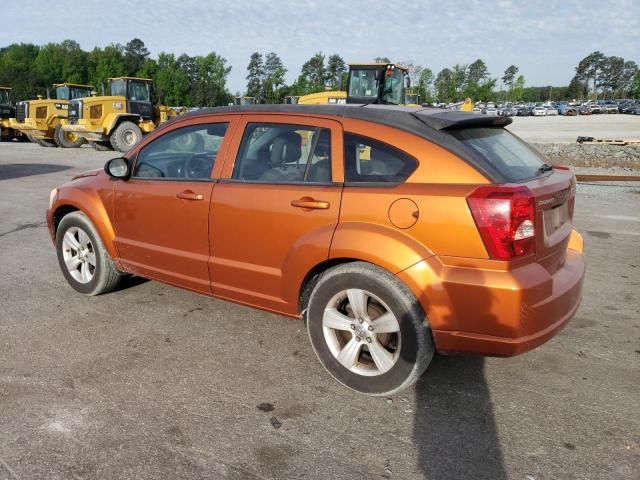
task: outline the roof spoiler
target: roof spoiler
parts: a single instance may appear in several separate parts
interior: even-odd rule
[[[457,129],[485,127],[504,127],[508,125],[513,121],[510,117],[490,116],[468,112],[452,111],[444,111],[441,109],[429,108],[425,108],[412,113],[413,116],[428,126],[437,130]]]

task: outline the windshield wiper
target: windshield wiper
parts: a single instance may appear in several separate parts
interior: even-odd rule
[[[546,163],[544,163],[537,169],[538,173],[544,173],[553,170],[553,166]]]

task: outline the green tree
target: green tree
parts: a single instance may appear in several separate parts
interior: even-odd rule
[[[280,88],[285,84],[285,75],[287,71],[278,55],[274,52],[270,52],[265,57],[264,69],[265,75],[263,83],[263,93],[267,103],[280,103]]]
[[[325,88],[326,72],[324,63],[325,57],[322,52],[318,52],[313,57],[303,64],[301,72],[314,91],[321,91]]]
[[[93,51],[89,53],[88,60],[88,71],[89,83],[95,86],[100,91],[103,84],[106,84],[107,79],[120,76],[126,75],[126,67],[123,53],[124,49],[122,45],[118,44],[112,44],[102,49],[96,47]]]
[[[501,80],[502,80],[503,84],[508,87],[509,93],[512,94],[514,87],[514,83],[519,70],[519,68],[514,65],[510,65],[505,71],[503,76]]]
[[[468,74],[467,65],[463,65],[455,64],[451,70],[451,80],[453,84],[454,90],[454,94],[453,98],[460,101],[462,93],[464,87],[468,80],[467,81]]]
[[[262,54],[255,52],[250,56],[250,61],[247,67],[248,75],[246,76],[247,84],[247,96],[251,96],[260,99],[262,95],[262,84],[265,74],[264,66]]]
[[[525,79],[523,75],[519,75],[515,80],[513,86],[512,93],[512,97],[514,101],[521,101],[524,99]]]
[[[337,54],[333,54],[329,56],[327,62],[326,75],[326,79],[329,85],[332,89],[336,89],[340,86],[344,89],[346,85],[343,80],[343,75],[347,72],[346,64],[342,57]]]
[[[432,95],[432,90],[434,79],[434,75],[431,69],[427,68],[422,68],[420,71],[417,83],[418,92],[423,102],[429,102],[433,100]]]
[[[88,75],[87,68],[87,54],[80,47],[78,43],[72,40],[66,40],[61,43],[50,43],[41,48],[37,56],[34,61],[34,68],[39,78],[45,85],[49,86],[54,83],[61,83],[65,82],[74,83],[86,83]]]
[[[0,85],[13,87],[13,97],[19,100],[24,100],[33,98],[40,93],[44,93],[46,87],[46,83],[39,76],[34,67],[36,59],[40,51],[40,47],[32,44],[25,44],[13,44],[0,49]]]
[[[130,76],[137,76],[143,67],[149,56],[149,52],[145,46],[144,42],[137,38],[135,38],[128,42],[124,48],[124,60],[127,70],[127,74]]]
[[[605,60],[605,55],[597,50],[581,60],[576,68],[576,78],[585,82],[588,90],[589,88],[589,83],[592,82],[593,86],[593,97],[597,98],[601,80],[602,72]]]
[[[583,100],[581,99],[585,98],[586,92],[585,84],[581,81],[575,76],[574,76],[569,85],[567,90],[567,94],[570,99]]]
[[[437,75],[435,80],[435,84],[436,94],[438,101],[448,103],[455,97],[456,93],[455,86],[452,80],[452,73],[450,69],[444,67]]]

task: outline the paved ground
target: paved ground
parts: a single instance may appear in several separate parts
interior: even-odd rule
[[[236,479],[375,479],[632,479],[640,477],[640,386],[640,317],[638,299],[640,280],[640,187],[578,186],[576,224],[585,236],[588,266],[584,303],[572,323],[554,340],[527,355],[509,359],[461,357],[437,357],[416,388],[391,399],[363,397],[340,386],[323,371],[310,348],[302,323],[172,288],[155,282],[131,281],[126,289],[93,299],[76,294],[63,280],[42,218],[50,189],[79,171],[100,166],[114,153],[49,149],[30,145],[0,144],[0,479],[177,479],[219,478]]]
[[[515,117],[513,123],[508,128],[529,142],[544,143],[575,143],[578,136],[591,136],[596,138],[635,139],[640,139],[640,116],[634,115],[611,114],[607,115],[599,115],[568,117],[563,116],[541,117]]]

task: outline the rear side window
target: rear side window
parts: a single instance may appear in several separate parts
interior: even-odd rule
[[[527,144],[503,128],[468,128],[470,129],[452,130],[451,134],[469,148],[478,154],[485,162],[488,170],[495,171],[509,182],[516,182],[528,180],[535,177],[544,162],[536,151]]]
[[[414,172],[418,164],[417,160],[396,148],[373,139],[355,134],[345,133],[344,140],[345,181],[359,183],[371,182],[378,183],[400,183],[404,181]]]
[[[327,183],[331,182],[330,133],[328,129],[309,126],[282,124],[250,123],[246,127],[234,168],[233,179],[254,182],[277,183]]]

